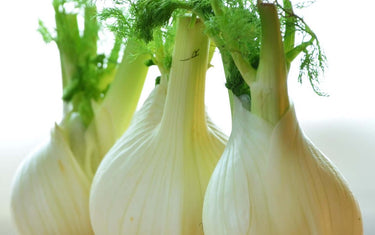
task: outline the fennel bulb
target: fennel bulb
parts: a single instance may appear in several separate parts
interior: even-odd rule
[[[204,193],[210,176],[224,148],[226,138],[207,121],[204,104],[204,92],[205,76],[208,65],[208,54],[209,40],[203,33],[203,23],[199,20],[193,23],[191,17],[181,17],[178,21],[172,64],[170,72],[167,91],[162,92],[163,82],[156,88],[140,111],[136,114],[130,127],[104,158],[99,167],[93,181],[90,196],[90,214],[95,234],[161,234],[165,235],[192,234],[203,234],[201,217]]]
[[[88,202],[90,184],[90,180],[80,166],[70,148],[66,132],[60,126],[56,125],[51,132],[51,138],[27,158],[18,169],[13,185],[12,192],[12,210],[19,234],[78,234],[93,234],[90,223],[88,212]]]
[[[121,64],[117,62],[123,38],[115,38],[113,47],[109,56],[98,54],[97,48],[99,25],[96,19],[97,13],[95,4],[91,1],[85,1],[75,5],[65,4],[66,1],[56,0],[53,4],[56,16],[56,36],[52,36],[42,24],[40,30],[47,41],[52,40],[56,42],[60,53],[62,76],[64,108],[64,115],[62,121],[54,126],[48,141],[31,153],[20,166],[14,178],[11,195],[11,212],[16,226],[20,234],[51,234],[72,235],[93,234],[89,216],[89,195],[92,178],[101,160],[109,149],[127,128],[134,112],[149,68],[144,63],[151,57],[144,53],[137,40],[127,38]],[[77,21],[78,15],[68,8],[72,6],[80,13],[84,13],[84,31],[80,32]]]
[[[252,68],[252,73],[241,73],[250,87],[251,93],[251,107],[250,111],[244,108],[242,103],[238,98],[234,98],[232,132],[223,154],[210,180],[205,197],[203,213],[204,230],[206,235],[242,235],[246,234],[257,235],[359,235],[363,234],[361,214],[357,203],[347,184],[339,172],[327,158],[308,140],[299,127],[295,114],[293,105],[290,104],[287,87],[288,62],[284,50],[286,40],[282,38],[276,5],[258,1],[257,9],[261,20],[262,37],[261,41],[259,65],[256,69]]]
[[[65,116],[60,125],[56,124],[47,143],[36,149],[24,162],[16,173],[13,183],[11,197],[11,205],[12,215],[18,230],[22,234],[65,234],[70,235],[93,234],[89,217],[89,196],[91,181],[101,160],[118,138],[120,133],[126,129],[130,122],[131,117],[135,109],[148,70],[144,63],[147,59],[148,55],[139,55],[136,59],[126,60],[134,52],[135,46],[132,42],[127,45],[123,62],[120,66],[113,82],[113,87],[108,91],[107,96],[102,103],[95,106],[96,115],[88,127],[83,124],[79,115],[73,112]],[[127,102],[123,102],[123,98],[127,98]],[[124,96],[123,91],[127,91]]]
[[[362,234],[362,226],[361,215],[357,204],[345,181],[339,172],[327,158],[305,137],[298,124],[293,107],[289,108],[277,124],[273,125],[244,109],[240,102],[236,99],[234,104],[233,127],[228,143],[220,160],[213,174],[207,189],[204,203],[203,218],[204,230],[206,235],[235,235],[240,234],[291,235],[310,234],[329,235]]]

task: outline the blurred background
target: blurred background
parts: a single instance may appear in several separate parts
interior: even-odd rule
[[[318,148],[325,153],[344,175],[360,205],[363,216],[365,234],[375,234],[375,91],[375,34],[373,26],[375,22],[375,2],[368,0],[357,2],[346,0],[318,0],[309,7],[299,12],[318,36],[328,59],[328,68],[322,80],[321,88],[328,93],[330,97],[319,97],[314,93],[306,80],[302,85],[297,82],[297,70],[293,67],[289,77],[290,94],[296,109],[299,121],[306,134]],[[57,47],[53,44],[46,45],[37,31],[38,18],[53,26],[54,12],[51,4],[52,0],[41,0],[33,1],[21,0],[19,1],[1,1],[0,6],[0,150],[0,234],[11,235],[15,233],[9,210],[11,181],[18,166],[28,153],[48,137],[50,130],[54,123],[59,121],[62,115],[60,65]],[[213,60],[214,67],[208,71],[206,101],[208,112],[216,124],[229,135],[231,123],[225,81],[218,53]],[[151,69],[140,101],[140,105],[154,86],[154,79],[157,74],[156,70]]]

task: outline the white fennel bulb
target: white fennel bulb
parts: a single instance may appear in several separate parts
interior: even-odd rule
[[[246,234],[257,235],[298,235],[302,234],[331,235],[349,235],[362,234],[361,215],[357,204],[344,179],[333,165],[305,136],[301,130],[296,119],[293,107],[292,106],[277,124],[273,125],[244,109],[238,100],[236,101],[233,122],[233,129],[223,154],[213,174],[206,192],[203,214],[204,230],[206,235],[242,235]]]
[[[154,91],[145,106],[135,115],[134,120],[126,132],[104,158],[99,167],[93,181],[90,197],[90,213],[94,231],[97,235],[118,234],[136,235],[151,234],[174,235],[203,234],[202,221],[202,207],[204,195],[209,178],[224,148],[225,138],[223,134],[214,128],[212,123],[208,124],[204,104],[204,94],[205,76],[208,65],[208,51],[209,41],[203,33],[203,23],[198,19],[193,25],[190,17],[181,17],[178,21],[172,64],[164,106],[157,101],[153,101],[160,90]],[[163,83],[155,89],[162,88]]]
[[[29,156],[18,170],[14,181],[12,193],[12,210],[18,230],[20,234],[60,234],[64,235],[73,234],[93,234],[90,224],[87,201],[89,196],[90,183],[89,179],[78,163],[71,150],[68,143],[66,134],[62,128],[56,125],[51,132],[51,136],[49,140]]]
[[[93,234],[89,213],[89,197],[91,182],[95,172],[101,160],[107,152],[128,126],[137,104],[148,69],[144,63],[150,56],[141,53],[134,58],[134,52],[138,52],[138,45],[133,41],[128,41],[125,49],[122,63],[117,67],[117,72],[103,101],[95,106],[95,116],[88,126],[85,126],[80,115],[73,111],[66,114],[59,125],[55,125],[47,142],[30,154],[17,171],[13,183],[11,197],[11,209],[13,218],[19,233],[37,235],[44,234],[79,235]]]
[[[208,185],[205,197],[203,213],[203,221],[205,235],[362,235],[362,229],[361,214],[357,203],[346,182],[339,172],[333,165],[306,137],[299,126],[293,107],[289,101],[287,85],[288,64],[284,50],[277,9],[274,4],[259,1],[257,6],[262,30],[259,65],[253,73],[243,74],[250,87],[251,101],[250,111],[244,108],[240,99],[234,98],[232,130],[228,143]]]

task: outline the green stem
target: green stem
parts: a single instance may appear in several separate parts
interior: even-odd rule
[[[256,81],[250,85],[251,93],[251,111],[269,122],[273,124],[277,123],[289,107],[289,101],[287,89],[287,67],[284,52],[279,20],[277,10],[274,4],[262,3],[258,3],[258,7],[261,20],[262,37],[261,41],[260,58]]]
[[[56,41],[59,50],[62,80],[62,87],[63,91],[68,85],[72,79],[73,75],[77,73],[78,56],[78,51],[77,44],[80,40],[77,18],[76,15],[71,14],[67,14],[59,11],[58,6],[55,9],[55,16],[57,36]],[[72,109],[67,102],[64,102],[63,111],[64,116]],[[69,30],[66,29],[69,28]]]
[[[147,74],[148,68],[144,63],[151,57],[147,54],[138,54],[139,48],[138,42],[129,38],[128,40],[122,60],[118,68],[114,79],[103,101],[99,107],[95,112],[94,119],[91,123],[87,131],[90,138],[94,138],[97,144],[98,144],[96,152],[91,155],[87,155],[88,157],[85,161],[84,168],[88,175],[93,175],[97,168],[103,157],[128,127],[130,123],[137,106],[138,102],[144,83]]]
[[[54,39],[57,45],[59,50],[61,67],[62,81],[62,88],[63,90],[67,87],[71,80],[73,76],[77,71],[76,64],[77,66],[79,60],[77,55],[79,54],[77,46],[80,41],[79,27],[78,26],[77,15],[73,14],[66,13],[62,6],[62,2],[58,0],[54,0],[53,5],[55,13],[55,18],[57,37]],[[67,102],[64,102],[63,109],[63,116],[67,115],[71,108]]]
[[[89,58],[94,58],[97,54],[97,45],[98,37],[99,25],[97,21],[97,10],[95,5],[94,4],[90,4],[85,7],[84,11],[84,30],[82,39],[82,47],[84,47],[80,50],[85,53],[86,53]]]
[[[99,82],[98,88],[101,90],[105,89],[110,85],[114,78],[117,71],[118,63],[118,59],[120,55],[121,48],[123,44],[122,38],[118,36],[116,36],[114,44],[110,54],[108,58],[107,67],[104,72],[102,77]]]
[[[158,67],[161,74],[166,74],[169,72],[169,68],[166,67],[164,62],[165,54],[165,48],[163,38],[163,32],[160,30],[158,30],[154,32],[154,42],[156,47],[155,60],[157,61],[155,61]]]
[[[312,45],[313,41],[313,39],[310,40],[306,42],[303,42],[286,53],[286,57],[287,61],[289,64],[302,52],[309,46]]]
[[[232,57],[237,67],[246,83],[249,85],[256,79],[256,71],[246,59],[238,52],[231,52]]]
[[[111,114],[112,122],[114,128],[113,132],[116,139],[121,136],[128,126],[135,111],[147,74],[148,68],[144,63],[151,57],[147,54],[138,54],[139,46],[137,41],[129,39],[126,46],[122,60],[117,70],[113,81],[101,105],[101,110]],[[101,114],[97,113],[99,120]]]
[[[210,0],[210,1],[212,8],[213,9],[216,16],[222,16],[223,14],[223,9],[222,9],[223,7],[222,2],[219,0]]]
[[[215,44],[211,39],[210,41],[209,50],[208,61],[209,65],[208,63],[208,68],[212,66],[211,63],[211,62],[216,50],[216,46]]]
[[[205,79],[207,69],[209,52],[209,41],[206,35],[203,33],[204,25],[198,18],[195,24],[191,27],[191,17],[184,16],[179,18],[177,29],[171,69],[164,112],[161,122],[161,129],[170,132],[174,130],[182,134],[200,131],[203,134],[202,130],[206,130],[206,123],[204,99]]]
[[[255,80],[256,76],[256,71],[247,60],[239,51],[239,49],[237,49],[236,45],[232,45],[232,47],[235,47],[230,52],[234,62],[236,65],[246,83],[249,84]],[[210,0],[210,2],[216,16],[223,17],[225,13],[223,9],[224,9],[224,7],[221,1],[222,0]],[[213,41],[215,42],[218,40],[214,37],[212,37]],[[226,35],[222,35],[224,39],[228,36]]]
[[[294,16],[292,3],[288,0],[283,0],[286,22],[285,26],[284,43],[284,49],[287,53],[288,52],[293,49],[295,44],[296,24],[296,19]],[[289,72],[289,69],[291,64],[291,60],[287,60],[287,68]]]
[[[74,62],[71,62],[68,57],[61,49],[60,51],[60,61],[62,80],[62,90],[64,93],[64,88],[68,85],[72,76],[75,72],[75,69]],[[70,112],[71,108],[68,102],[63,101],[63,116],[65,116]]]
[[[284,43],[284,50],[287,51],[288,51],[294,48],[295,40],[296,24],[296,20],[294,16],[293,9],[291,2],[288,0],[283,0],[284,9],[285,13],[286,22],[285,26]]]

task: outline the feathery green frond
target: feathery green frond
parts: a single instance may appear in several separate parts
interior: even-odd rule
[[[153,30],[168,25],[174,12],[179,9],[187,9],[191,8],[187,4],[187,3],[182,1],[168,0],[141,0],[137,1],[132,1],[130,13],[136,18],[134,26],[136,35],[147,42],[150,42],[153,38]]]
[[[301,17],[294,15],[292,3],[288,0],[283,0],[283,6],[277,4],[280,10],[280,18],[285,30],[284,31],[284,47],[286,54],[288,68],[293,60],[299,56],[301,57],[299,68],[299,72],[298,81],[302,83],[304,79],[308,79],[312,87],[316,94],[323,96],[327,95],[319,89],[319,79],[325,70],[326,66],[326,57],[322,50],[318,39],[316,35]],[[299,34],[300,41],[296,42],[296,34]],[[295,7],[298,8],[304,7],[307,5],[299,5]]]
[[[54,38],[51,33],[44,24],[42,20],[39,20],[39,24],[38,31],[42,36],[45,43],[49,43],[55,40],[54,39]]]
[[[128,0],[131,6],[131,17],[134,23],[135,34],[147,42],[151,42],[158,33],[153,31],[170,25],[171,20],[175,15],[190,13],[199,17],[203,20],[206,28],[205,31],[214,42],[221,52],[222,56],[230,54],[233,60],[233,64],[227,59],[228,65],[223,66],[228,69],[227,76],[227,87],[233,89],[239,85],[245,83],[244,78],[248,84],[255,79],[255,75],[259,64],[261,43],[261,22],[258,11],[258,5],[263,1],[247,0],[200,0],[141,0],[137,1],[133,0]],[[274,4],[278,9],[278,13],[281,25],[281,33],[283,37],[284,49],[288,71],[291,63],[296,57],[301,56],[299,80],[307,77],[312,85],[314,84],[313,88],[318,94],[322,94],[317,87],[320,74],[324,71],[326,59],[315,34],[308,26],[305,21],[294,13],[293,8],[302,6],[301,4],[293,5],[290,0],[283,0],[281,4],[276,1],[267,4]],[[241,75],[241,80],[238,75],[229,76],[230,72],[236,73],[233,69],[229,69],[235,64]],[[234,91],[233,94],[238,94],[238,91]]]
[[[112,7],[110,8],[106,8],[101,11],[98,15],[100,21],[111,31],[119,37],[123,38],[127,38],[130,35],[131,25],[129,21],[129,17],[124,14],[124,10],[122,8],[116,7]]]
[[[211,35],[215,35],[217,42],[219,48],[222,47],[231,52],[238,52],[256,69],[259,60],[260,42],[260,20],[252,6],[251,10],[241,7],[224,8],[223,15],[212,17],[206,21],[207,32]]]

